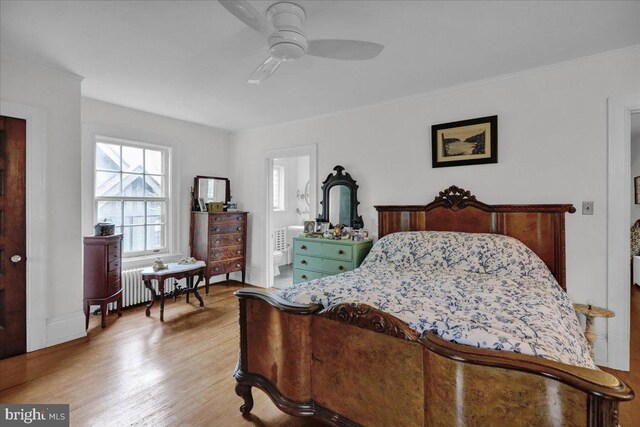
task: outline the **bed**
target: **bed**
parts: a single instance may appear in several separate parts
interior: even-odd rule
[[[379,240],[361,267],[355,271],[313,281],[274,293],[252,289],[239,289],[241,338],[239,362],[235,373],[237,394],[245,400],[240,412],[248,415],[253,405],[251,386],[266,392],[280,409],[292,415],[316,417],[335,425],[545,425],[616,426],[618,402],[633,399],[633,392],[623,381],[596,368],[565,290],[565,255],[564,214],[576,211],[571,205],[488,205],[477,200],[470,192],[453,186],[440,193],[431,204],[419,206],[377,206]]]

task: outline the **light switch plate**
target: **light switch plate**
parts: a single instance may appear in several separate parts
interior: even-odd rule
[[[592,201],[583,201],[582,204],[582,215],[593,215],[594,209],[594,202]]]

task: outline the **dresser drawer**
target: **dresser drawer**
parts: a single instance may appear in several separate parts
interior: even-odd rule
[[[120,254],[120,242],[115,242],[117,243],[112,243],[108,245],[108,251],[109,255],[116,254],[119,256]]]
[[[210,262],[208,268],[208,272],[210,276],[212,276],[227,273],[241,270],[244,266],[244,258],[226,261]]]
[[[215,248],[211,248],[209,253],[209,257],[211,261],[216,261],[229,259],[236,258],[240,258],[244,256],[244,246],[227,246],[229,247]]]
[[[217,224],[240,223],[244,223],[245,215],[241,214],[210,214],[209,221],[210,219],[210,225]]]
[[[120,271],[119,270],[121,266],[121,260],[119,259],[115,259],[117,260],[109,261],[108,264],[108,271],[110,272],[116,270]]]
[[[353,263],[323,258],[296,255],[294,258],[294,268],[308,269],[330,274],[335,274],[353,270]]]
[[[328,275],[323,273],[307,270],[295,268],[293,272],[293,282],[294,284],[308,281],[328,276]]]
[[[353,252],[351,245],[344,245],[318,242],[300,241],[295,241],[294,246],[294,254],[297,254],[305,256],[312,256],[342,260],[351,261]]]
[[[121,281],[119,280],[117,281],[112,283],[108,283],[107,288],[107,295],[110,296],[118,292],[121,288]]]
[[[209,245],[210,249],[215,248],[227,246],[244,246],[244,234],[227,234],[225,235],[211,235],[209,241]]]
[[[245,225],[241,223],[233,224],[226,223],[216,224],[215,223],[210,225],[209,230],[210,234],[214,235],[218,234],[241,233],[245,231],[246,229]]]

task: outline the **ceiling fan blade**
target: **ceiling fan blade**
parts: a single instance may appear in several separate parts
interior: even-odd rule
[[[257,85],[268,78],[273,74],[283,61],[281,59],[271,56],[258,66],[254,72],[252,73],[247,81],[248,84],[255,84]]]
[[[353,40],[343,40],[325,39],[323,40],[312,40],[308,42],[308,49],[306,53],[310,55],[327,58],[343,60],[367,60],[375,58],[384,49],[384,45],[370,42]]]
[[[264,35],[268,36],[277,30],[266,18],[264,14],[260,12],[245,0],[218,0],[221,5],[240,20],[250,27]]]

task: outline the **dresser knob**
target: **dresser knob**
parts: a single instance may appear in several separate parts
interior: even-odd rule
[[[241,264],[236,264],[236,267],[239,268],[241,267]]]
[[[240,249],[239,251],[238,249],[237,254],[240,255],[241,253]]]
[[[240,238],[238,238],[237,241],[240,242],[243,240]]]
[[[307,264],[306,260],[302,259],[304,260],[301,260],[301,264],[304,264],[302,265]]]
[[[220,240],[216,240],[215,243],[218,244],[220,243]]]
[[[219,267],[217,267],[213,270],[215,271],[219,271]]]
[[[304,245],[302,245],[301,248],[301,250],[305,250],[308,248]]]
[[[221,230],[219,227],[216,227],[215,231],[218,232]]]
[[[242,227],[237,227],[238,232],[239,231],[242,231]]]
[[[344,266],[341,265],[337,268],[340,270],[344,270]]]
[[[219,221],[223,218],[220,217],[216,217],[216,221]]]
[[[307,279],[307,276],[303,274],[302,276],[301,274],[301,278],[303,279]]]
[[[239,221],[241,220],[241,217],[239,216],[235,219]]]
[[[339,250],[338,253],[340,255],[344,254],[344,251],[343,250]]]

